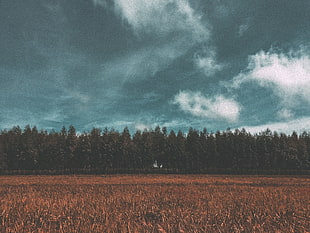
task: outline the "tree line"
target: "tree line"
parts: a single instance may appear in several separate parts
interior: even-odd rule
[[[9,170],[47,170],[82,169],[95,170],[104,172],[109,170],[128,171],[140,171],[154,169],[164,169],[178,172],[193,173],[206,172],[217,169],[221,171],[256,170],[310,170],[310,135],[306,132],[299,135],[295,132],[290,135],[274,132],[267,130],[257,134],[252,134],[243,129],[209,132],[205,128],[201,131],[191,128],[185,134],[181,131],[176,132],[172,130],[168,133],[167,128],[158,126],[154,129],[141,131],[137,130],[132,136],[127,127],[121,132],[111,129],[102,129],[94,128],[89,132],[78,134],[74,126],[64,127],[59,132],[53,131],[49,132],[28,126],[23,129],[17,126],[9,130],[3,130],[0,134],[0,171]]]

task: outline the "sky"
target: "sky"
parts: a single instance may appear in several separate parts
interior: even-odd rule
[[[154,128],[158,125],[173,130],[187,131],[189,127],[211,131],[241,128],[253,133],[268,129],[286,133],[310,131],[310,0],[146,0],[0,0],[0,129],[9,129],[17,125],[23,127],[28,125],[49,130],[60,130],[62,126],[74,125],[79,132],[106,127],[121,131],[126,126],[132,131]]]

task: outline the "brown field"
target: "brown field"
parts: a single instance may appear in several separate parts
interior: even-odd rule
[[[0,176],[0,232],[132,232],[278,232],[310,232],[310,177],[270,176],[223,176],[189,175],[114,175],[112,176]]]

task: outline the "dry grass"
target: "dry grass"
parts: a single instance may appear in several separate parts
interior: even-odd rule
[[[310,177],[280,177],[244,176],[152,175],[142,176],[128,175],[109,176],[0,176],[0,232],[144,232],[305,232],[309,232],[310,226]]]

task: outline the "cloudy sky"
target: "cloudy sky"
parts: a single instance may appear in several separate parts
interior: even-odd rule
[[[310,0],[146,0],[0,0],[0,129],[10,128],[15,125],[35,125],[39,128],[59,130],[63,126],[73,125],[80,131],[89,130],[93,127],[112,127],[121,131],[126,125],[131,130],[153,128],[157,125],[170,129],[187,131],[189,127],[200,129],[206,127],[209,131],[242,128],[255,132],[268,128],[288,133],[310,129]]]

